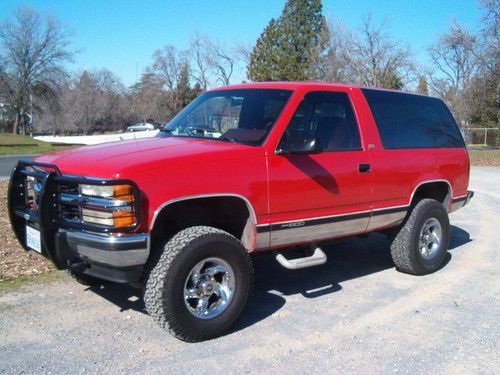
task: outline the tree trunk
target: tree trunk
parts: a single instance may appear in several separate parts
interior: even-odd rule
[[[16,114],[13,127],[13,134],[17,134],[19,122],[19,113],[16,112]]]

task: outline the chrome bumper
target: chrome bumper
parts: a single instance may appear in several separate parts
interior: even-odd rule
[[[100,235],[77,231],[60,230],[56,233],[56,252],[58,259],[63,260],[66,268],[92,276],[116,282],[133,283],[140,281],[143,274],[144,266],[148,259],[150,252],[150,234],[137,234],[120,236]]]
[[[71,232],[67,231],[66,236],[67,244],[71,252],[88,261],[119,268],[126,267],[131,267],[145,264],[149,255],[149,234],[142,234],[128,235],[119,237],[115,236],[105,236],[92,234],[84,232]]]
[[[450,208],[450,213],[455,211],[463,207],[468,204],[473,197],[474,196],[474,192],[469,190],[467,194],[468,195],[457,198],[452,199],[451,205]]]

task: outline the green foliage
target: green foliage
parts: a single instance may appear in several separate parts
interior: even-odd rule
[[[182,66],[179,80],[175,89],[175,94],[177,105],[179,111],[192,101],[199,93],[199,89],[195,88],[191,88],[189,82],[189,67],[187,63]]]
[[[416,91],[417,92],[424,95],[429,95],[427,79],[423,76],[420,76],[419,78],[419,82]]]
[[[315,59],[326,49],[326,41],[323,37],[327,28],[325,19],[322,13],[322,7],[321,0],[288,0],[281,15],[277,20],[272,19],[259,38],[251,54],[247,74],[249,79],[255,81],[299,81],[308,79],[311,66]]]
[[[398,90],[402,90],[404,86],[404,84],[400,76],[395,71],[391,71],[384,74],[380,77],[380,83],[381,87],[389,89]]]

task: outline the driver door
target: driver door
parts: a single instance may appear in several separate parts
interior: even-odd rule
[[[372,188],[369,153],[363,149],[357,121],[347,92],[331,91],[315,91],[305,94],[286,130],[278,146],[276,154],[269,155],[269,174],[271,238],[271,246],[279,246],[294,243],[311,241],[364,232],[369,222],[372,199]],[[310,144],[316,144],[312,150]]]

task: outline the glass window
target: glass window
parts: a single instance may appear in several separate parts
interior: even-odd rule
[[[361,149],[360,139],[357,125],[349,98],[346,93],[322,91],[307,93],[296,111],[281,141],[280,148],[286,149],[288,145],[303,143],[315,138],[320,151],[336,151],[357,150]]]
[[[206,138],[252,145],[258,145],[262,143],[274,124],[292,93],[288,90],[268,89],[239,89],[235,90],[218,90],[205,93],[192,102],[167,124],[158,135],[159,137],[174,136]]]
[[[464,147],[464,142],[457,125],[448,109],[442,100],[430,97],[412,94],[370,89],[362,89],[377,124],[383,145],[387,149],[410,148],[449,148]]]

